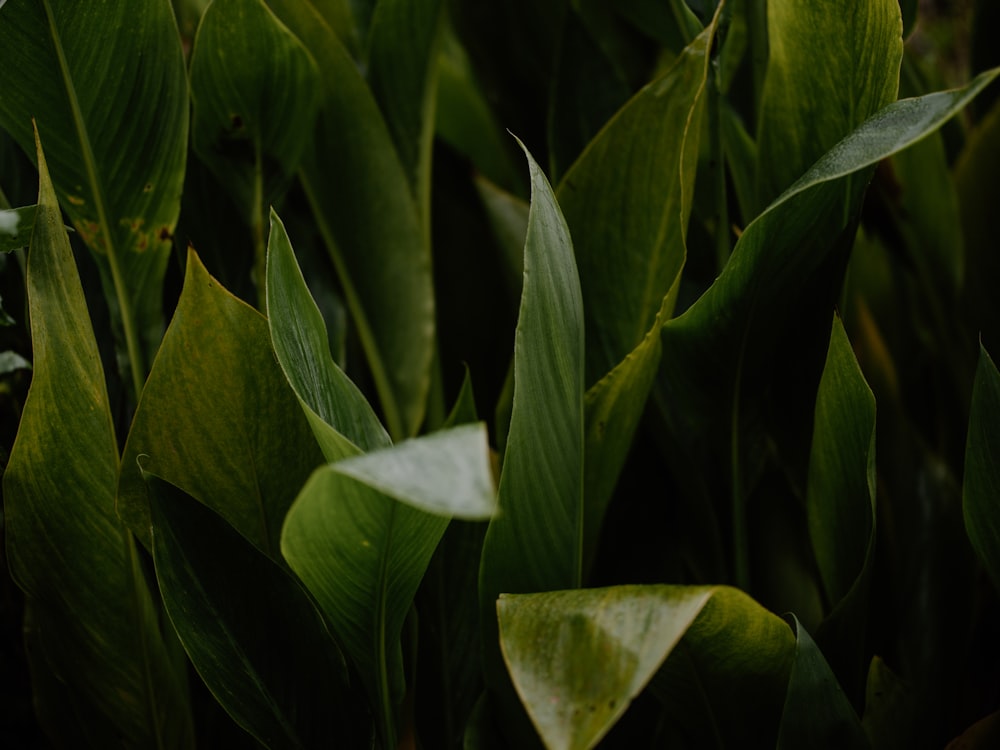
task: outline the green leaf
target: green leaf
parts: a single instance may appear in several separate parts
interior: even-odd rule
[[[963,506],[966,530],[973,547],[996,586],[1000,590],[1000,465],[997,458],[1000,453],[1000,431],[997,426],[1000,419],[1000,374],[986,350],[981,347],[970,409],[970,418],[965,460],[965,470],[963,486]]]
[[[37,698],[40,715],[59,719],[58,736],[75,738],[71,746],[86,746],[89,736],[99,748],[103,738],[131,747],[186,748],[193,742],[193,729],[181,675],[175,673],[159,630],[155,609],[134,541],[115,515],[115,488],[118,466],[118,452],[100,359],[84,297],[44,155],[38,145],[39,197],[28,257],[27,284],[34,353],[34,375],[3,481],[7,553],[12,577],[25,592],[32,615],[33,669],[44,672]]]
[[[282,536],[282,554],[318,602],[342,648],[355,664],[365,685],[384,747],[396,747],[396,713],[404,694],[400,633],[417,589],[433,553],[448,524],[448,519],[418,511],[338,472],[335,464],[319,468],[304,486],[286,518]]]
[[[418,205],[410,194],[408,175],[396,152],[388,127],[366,82],[333,31],[309,4],[287,0],[270,0],[269,6],[311,52],[323,76],[322,101],[314,137],[301,165],[300,178],[317,222],[317,226],[336,269],[378,393],[389,434],[396,440],[416,434],[425,414],[435,336],[434,303],[430,252]]]
[[[862,724],[873,748],[880,750],[902,749],[919,744],[920,728],[917,718],[917,710],[910,686],[892,671],[880,657],[872,657],[867,679],[865,706]]]
[[[554,195],[539,166],[525,149],[531,174],[532,196],[524,254],[524,283],[515,342],[513,408],[499,486],[499,513],[488,526],[480,568],[480,606],[487,684],[495,691],[509,684],[497,648],[496,600],[499,594],[546,591],[579,587],[582,575],[583,507],[583,309],[570,235]]]
[[[149,473],[143,475],[149,490],[153,524],[153,555],[158,582],[167,613],[199,676],[234,720],[267,747],[309,748],[321,746],[351,733],[350,727],[364,727],[360,717],[349,713],[346,666],[322,619],[297,582],[287,572],[259,552],[218,515],[181,490]]]
[[[262,290],[265,258],[265,210],[284,192],[296,172],[312,131],[319,103],[320,75],[309,52],[260,0],[214,0],[201,19],[191,58],[192,147],[234,199],[253,232],[257,251],[255,278]]]
[[[489,446],[485,422],[444,429],[418,438],[403,441],[392,447],[345,459],[332,465],[333,470],[378,490],[388,496],[430,513],[469,520],[486,520],[494,514],[496,501],[489,459]]]
[[[868,564],[873,552],[875,523],[875,399],[863,376],[839,317],[834,317],[828,355],[817,395],[806,499],[810,536],[828,601],[833,605],[839,603],[850,591]]]
[[[356,453],[391,446],[391,440],[362,393],[334,362],[329,347],[326,325],[308,289],[282,222],[272,209],[267,264],[267,301],[268,324],[274,353],[285,376],[294,391],[327,460],[334,461]]]
[[[0,123],[29,154],[34,153],[31,125],[34,118],[46,147],[61,205],[97,261],[125,365],[131,372],[132,395],[136,399],[162,334],[162,282],[180,206],[188,128],[187,81],[180,41],[169,0],[151,0],[138,15],[129,0],[97,0],[85,3],[47,0],[9,3],[1,9],[5,42],[0,48],[0,69],[7,71],[0,106]],[[129,29],[123,33],[108,37],[111,29]]]
[[[714,22],[686,48],[673,67],[634,96],[594,139],[561,181],[556,194],[571,229],[586,307],[586,382],[596,382],[624,359],[641,342],[655,322],[667,295],[673,290],[685,259],[685,235],[690,211],[699,144],[701,106],[708,70],[708,49],[716,28]],[[675,296],[666,305],[665,316],[671,315]]]
[[[871,747],[860,721],[817,646],[793,614],[791,618],[796,634],[795,660],[791,671],[777,746],[779,750],[802,748],[829,748],[833,750]]]
[[[8,252],[27,246],[33,229],[37,206],[26,206],[15,209],[0,210],[0,252]]]
[[[737,589],[722,586],[709,588],[710,597],[651,683],[651,689],[662,704],[665,722],[692,747],[739,747],[750,738],[761,747],[772,745],[777,736],[781,703],[786,691],[795,651],[794,637],[786,622]],[[680,592],[704,587],[668,587]]]
[[[859,5],[851,0],[835,0],[821,5],[807,0],[773,0],[767,3],[769,58],[758,126],[758,205],[763,208],[805,172],[808,167],[866,119],[897,98],[900,62],[902,54],[902,25],[898,0],[874,0]]]
[[[144,467],[190,494],[220,514],[261,551],[278,561],[281,525],[295,494],[322,458],[272,353],[267,322],[260,314],[227,292],[207,271],[193,250],[189,255],[182,294],[145,389],[124,450],[118,493],[118,514],[148,546],[150,521],[147,493],[136,460],[142,454]]]
[[[624,586],[604,589],[593,589],[501,596],[497,604],[502,652],[516,689],[546,747],[552,750],[584,750],[595,746],[620,717],[653,676],[713,593],[710,587]]]

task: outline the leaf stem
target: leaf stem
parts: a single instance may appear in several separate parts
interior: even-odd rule
[[[254,249],[253,280],[257,290],[258,300],[258,309],[262,312],[266,312],[266,234],[264,226],[264,217],[263,174],[261,148],[260,140],[258,138],[255,142],[255,155],[251,213],[251,227]]]
[[[395,750],[396,741],[394,712],[390,679],[388,672],[388,661],[386,639],[386,624],[387,612],[386,607],[388,579],[388,560],[392,542],[392,535],[397,506],[396,501],[390,501],[392,505],[380,562],[379,581],[379,589],[377,593],[375,633],[377,640],[376,645],[376,688],[378,700],[378,724],[383,750]]]
[[[48,19],[50,33],[65,87],[81,148],[81,154],[94,198],[100,230],[104,234],[106,242],[105,252],[108,262],[119,310],[129,363],[132,371],[133,399],[136,403],[145,381],[145,363],[135,321],[130,297],[119,262],[105,205],[103,189],[98,176],[95,158],[80,106],[49,0],[42,1]]]

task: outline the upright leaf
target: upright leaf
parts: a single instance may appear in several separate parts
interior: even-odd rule
[[[153,522],[153,553],[157,579],[167,613],[196,670],[217,700],[239,725],[268,747],[308,748],[329,744],[332,739],[367,735],[362,717],[350,712],[346,666],[320,615],[293,577],[257,550],[218,515],[181,490],[151,474],[146,474]]]
[[[864,750],[870,747],[867,736],[858,717],[830,669],[818,647],[798,620],[792,615],[793,626],[796,633],[795,659],[791,671],[777,746],[779,750],[809,747],[852,750]]]
[[[997,425],[1000,418],[1000,374],[986,350],[981,347],[972,400],[965,460],[965,470],[963,486],[963,505],[966,529],[975,551],[984,564],[995,586],[1000,590],[1000,457],[1000,430]]]
[[[285,0],[269,0],[269,6],[310,51],[320,68],[323,83],[320,111],[313,139],[303,159],[300,178],[344,290],[346,301],[369,365],[389,433],[397,440],[417,433],[425,413],[435,335],[433,291],[430,254],[418,206],[410,193],[408,175],[395,149],[388,126],[364,78],[332,30],[310,4]]]
[[[532,196],[524,255],[524,281],[515,343],[513,407],[499,487],[499,513],[487,529],[480,569],[480,605],[487,683],[493,690],[509,690],[497,645],[496,601],[499,594],[546,591],[579,587],[582,575],[583,505],[583,358],[584,336],[582,303],[570,235],[554,195],[540,168],[525,149],[531,174]]]
[[[873,0],[861,4],[848,0],[837,0],[820,4],[806,0],[771,0],[767,3],[769,56],[758,127],[758,204],[761,209],[794,182],[814,162],[861,123],[897,97],[902,41],[902,25],[898,0]]]
[[[873,551],[875,514],[875,399],[865,381],[839,317],[835,317],[826,364],[817,395],[807,490],[807,507],[810,536],[828,600],[834,606],[847,595],[866,566]]]
[[[262,300],[266,240],[265,211],[288,186],[297,169],[312,130],[319,101],[320,79],[311,55],[260,0],[215,0],[206,10],[199,25],[191,58],[191,93],[193,104],[192,144],[196,152],[230,193],[253,232],[256,246],[256,277]]]
[[[559,183],[557,196],[573,236],[585,307],[587,337],[586,382],[595,383],[617,365],[644,339],[657,317],[667,295],[673,290],[686,256],[685,241],[698,154],[702,99],[708,72],[708,51],[716,29],[714,21],[687,47],[672,67],[636,94],[597,135]],[[674,296],[666,306],[665,315],[672,314]]]
[[[34,150],[30,125],[33,118],[46,145],[59,201],[97,261],[126,369],[130,369],[133,395],[136,399],[162,334],[162,282],[180,206],[188,128],[187,81],[180,41],[169,0],[151,0],[137,13],[129,0],[96,0],[86,3],[46,0],[39,2],[13,2],[0,7],[5,42],[0,47],[0,69],[6,71],[0,102],[0,123],[30,155]]]
[[[147,383],[125,447],[118,491],[118,512],[131,529],[148,545],[150,521],[147,493],[136,459],[142,454],[145,468],[180,488],[220,514],[261,551],[279,561],[279,540],[285,513],[310,472],[323,460],[272,353],[266,319],[226,291],[207,271],[193,250],[189,255],[183,292]]]
[[[117,518],[114,507],[118,452],[99,353],[55,193],[40,146],[37,153],[40,183],[37,214],[32,233],[27,275],[34,355],[34,375],[17,436],[3,479],[7,552],[12,576],[26,593],[32,615],[31,623],[39,714],[60,722],[57,735],[74,746],[102,747],[101,736],[128,747],[187,748],[193,740],[192,725],[180,675],[175,673],[158,627],[157,616],[133,539]]]

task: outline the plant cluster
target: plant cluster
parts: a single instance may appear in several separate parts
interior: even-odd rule
[[[5,668],[3,743],[26,747],[29,725],[58,747],[468,748],[721,747],[842,748],[995,747],[1000,737],[1000,376],[988,353],[1000,351],[993,197],[1000,186],[1000,117],[987,0],[975,4],[968,82],[949,89],[905,42],[922,22],[917,0],[510,0],[87,0],[0,0],[0,251],[2,288],[3,540],[11,580],[3,595],[3,664],[23,659],[31,681]]]

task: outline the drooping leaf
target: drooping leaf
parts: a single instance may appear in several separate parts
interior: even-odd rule
[[[135,534],[148,545],[150,522],[147,494],[136,459],[143,454],[145,469],[164,478],[216,511],[265,554],[279,561],[279,541],[284,514],[313,469],[322,462],[322,456],[272,354],[266,319],[226,291],[206,270],[193,250],[189,254],[183,292],[147,383],[125,447],[118,491],[118,513]]]
[[[180,41],[169,0],[152,0],[138,14],[129,0],[97,0],[85,3],[47,0],[9,3],[0,9],[5,40],[0,49],[0,69],[7,71],[0,103],[0,123],[29,155],[34,153],[31,128],[34,118],[47,149],[54,184],[62,206],[97,261],[126,369],[131,369],[132,396],[136,399],[162,334],[162,281],[180,205],[188,127],[187,81]],[[109,35],[109,29],[128,28],[128,33]]]
[[[27,206],[14,209],[0,210],[0,252],[7,252],[27,246],[31,235],[35,219],[36,206]]]
[[[967,533],[978,556],[984,564],[996,587],[1000,590],[1000,462],[1000,430],[997,423],[1000,418],[1000,374],[986,350],[981,348],[971,404],[963,486],[963,507]]]
[[[797,748],[863,749],[871,747],[860,721],[817,646],[803,626],[791,615],[796,635],[795,659],[791,670],[777,747],[781,750]]]
[[[275,17],[262,0],[214,0],[201,19],[191,57],[192,143],[195,151],[234,198],[246,220],[260,232],[261,252],[264,244],[264,211],[287,187],[296,171],[312,130],[319,101],[320,81],[315,62],[296,37]]]
[[[713,592],[710,587],[624,586],[604,589],[590,589],[501,596],[497,604],[502,652],[516,689],[546,747],[552,750],[586,750],[597,744],[639,694],[692,623]]]
[[[532,196],[524,254],[524,282],[515,344],[513,406],[499,486],[499,513],[488,526],[480,568],[480,614],[487,683],[493,691],[509,692],[509,685],[497,646],[496,600],[499,594],[547,591],[579,587],[582,575],[583,503],[583,355],[584,339],[582,302],[570,235],[554,195],[540,168],[525,148],[531,174]]]
[[[52,734],[75,747],[100,747],[107,738],[132,747],[187,748],[193,740],[192,722],[180,675],[175,672],[160,633],[156,609],[146,583],[134,540],[115,515],[115,486],[118,467],[118,451],[98,349],[55,192],[39,145],[39,195],[28,260],[27,282],[34,352],[34,375],[3,482],[7,553],[12,577],[25,592],[31,612],[33,668],[42,687],[36,695],[40,716],[59,721]]]
[[[334,470],[378,490],[391,497],[431,513],[470,520],[486,520],[494,514],[495,494],[489,460],[489,447],[485,423],[462,425],[404,441],[392,447],[344,459],[333,465]]]
[[[587,329],[586,381],[593,384],[621,362],[647,335],[676,281],[685,260],[685,239],[699,145],[701,103],[708,71],[708,49],[716,28],[714,22],[689,45],[671,68],[632,98],[593,140],[558,185],[557,196],[572,234],[584,297]],[[672,299],[664,312],[669,317],[673,308]]]
[[[874,0],[862,4],[841,0],[821,5],[805,0],[774,0],[767,3],[769,57],[758,126],[758,205],[762,209],[800,177],[813,163],[859,125],[897,97],[902,41],[902,25],[898,0]]]
[[[389,434],[396,440],[416,434],[425,414],[435,334],[431,260],[417,203],[413,200],[406,171],[398,156],[388,126],[364,78],[332,30],[310,4],[286,0],[269,0],[269,6],[309,50],[319,67],[323,84],[320,111],[313,139],[303,159],[300,179],[316,218],[318,228],[337,271],[353,323],[359,335],[378,394]]]
[[[149,490],[153,529],[153,555],[159,587],[167,613],[199,676],[234,720],[267,747],[309,748],[328,744],[331,740],[368,735],[361,715],[350,713],[346,666],[319,613],[290,574],[258,551],[228,523],[190,495],[148,472],[144,477]]]

